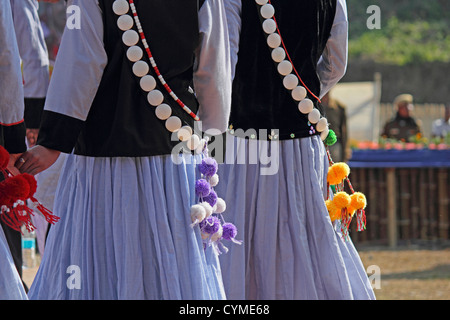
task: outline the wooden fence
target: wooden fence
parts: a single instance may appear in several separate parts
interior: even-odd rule
[[[352,223],[351,234],[352,240],[357,244],[387,245],[394,247],[400,244],[413,244],[419,242],[444,242],[449,240],[450,230],[449,226],[450,198],[450,168],[352,168],[351,180],[355,189],[366,194],[368,205],[366,209],[367,221],[367,229],[362,232],[356,232],[356,223]]]

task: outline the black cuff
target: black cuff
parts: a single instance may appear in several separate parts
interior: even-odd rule
[[[27,148],[25,143],[26,131],[25,124],[23,121],[17,124],[9,126],[0,126],[1,134],[1,143],[9,153],[21,153],[25,152]]]
[[[38,137],[37,144],[48,148],[66,153],[71,153],[77,141],[79,135],[84,125],[84,121],[62,114],[50,111],[44,110]]]
[[[24,121],[25,119],[26,128],[31,129],[35,129],[39,128],[44,107],[45,102],[45,98],[25,98],[24,100],[25,104]]]

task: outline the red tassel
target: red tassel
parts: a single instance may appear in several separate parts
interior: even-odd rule
[[[55,215],[48,209],[44,206],[36,199],[33,197],[31,197],[30,200],[36,205],[36,209],[39,210],[39,211],[46,220],[48,223],[53,224],[59,221],[60,219],[61,218]]]
[[[357,226],[357,230],[358,232],[362,231],[366,229],[366,218],[365,211],[364,209],[360,209],[356,211]]]

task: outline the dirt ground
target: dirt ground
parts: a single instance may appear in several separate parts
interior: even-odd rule
[[[380,249],[363,248],[365,249],[359,249],[360,256],[366,269],[378,300],[450,300],[450,248],[438,249],[405,249],[389,250],[384,248]],[[24,270],[24,280],[28,286],[31,285],[38,267]]]

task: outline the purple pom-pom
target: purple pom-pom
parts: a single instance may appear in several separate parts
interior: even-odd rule
[[[200,223],[200,227],[203,232],[208,234],[212,234],[216,233],[219,229],[220,227],[220,223],[219,219],[215,216],[211,216],[205,219]]]
[[[223,227],[223,232],[222,237],[227,240],[231,240],[235,238],[237,234],[237,229],[235,225],[231,223],[224,223],[222,227]]]
[[[209,183],[204,179],[198,179],[195,184],[195,191],[197,196],[201,197],[205,197],[209,195],[211,191],[211,187]]]
[[[205,197],[203,197],[203,200],[207,202],[212,206],[210,207],[214,207],[214,206],[217,202],[218,197],[215,191],[211,189],[209,194]]]
[[[198,166],[200,173],[201,173],[207,177],[210,177],[217,173],[218,167],[218,165],[215,159],[213,158],[204,158],[206,159],[202,160],[202,163],[198,165]]]

